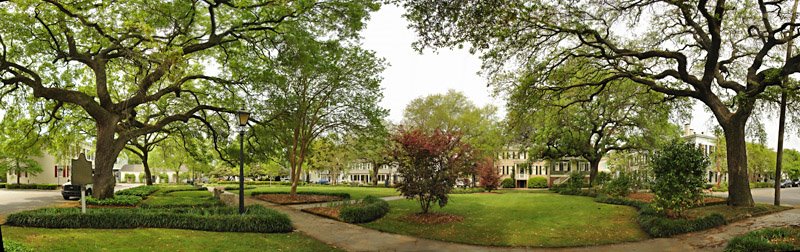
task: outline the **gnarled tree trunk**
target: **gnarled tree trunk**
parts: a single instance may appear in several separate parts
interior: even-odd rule
[[[590,164],[590,171],[589,186],[590,188],[594,186],[595,180],[597,176],[599,167],[600,159],[591,159],[593,160],[588,160]]]
[[[146,185],[153,185],[152,176],[151,169],[150,171],[148,156],[147,152],[144,152],[142,159],[143,163],[144,170],[146,177]]]
[[[750,191],[748,175],[745,135],[745,128],[746,120],[732,120],[729,122],[719,122],[724,130],[724,134],[726,138],[727,158],[728,166],[729,192],[728,205],[750,207],[754,206],[754,202]]]
[[[116,181],[113,172],[113,166],[119,154],[124,147],[126,142],[115,138],[115,133],[116,121],[110,122],[97,122],[97,138],[95,158],[95,165],[94,170],[92,196],[99,199],[104,199],[113,197]]]

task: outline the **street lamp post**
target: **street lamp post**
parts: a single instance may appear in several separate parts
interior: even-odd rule
[[[244,208],[244,159],[243,148],[244,150],[243,138],[245,130],[249,117],[250,113],[245,111],[246,110],[242,109],[236,113],[239,121],[240,131],[240,156],[239,154],[240,162],[239,185],[239,213],[243,215],[245,211]]]

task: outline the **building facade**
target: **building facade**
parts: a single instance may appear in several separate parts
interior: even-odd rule
[[[502,180],[509,178],[514,179],[516,188],[526,188],[529,180],[535,177],[542,177],[546,179],[548,186],[559,184],[567,179],[572,172],[584,172],[588,175],[590,168],[589,162],[582,158],[576,157],[566,157],[552,160],[538,159],[531,160],[528,153],[517,148],[509,148],[498,154],[495,165]],[[598,172],[609,172],[606,158],[602,158],[598,168]]]

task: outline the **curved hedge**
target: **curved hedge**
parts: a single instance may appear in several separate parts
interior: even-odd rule
[[[228,207],[197,209],[95,209],[88,210],[86,214],[81,214],[79,208],[48,208],[22,212],[9,215],[6,224],[14,226],[52,228],[87,228],[110,229],[143,228],[162,228],[185,229],[222,232],[252,232],[269,233],[288,232],[292,231],[291,222],[287,215],[259,206],[248,206],[246,214],[239,215],[237,209]]]
[[[130,195],[116,195],[112,198],[102,199],[102,200],[94,198],[90,196],[86,198],[86,203],[89,205],[113,206],[135,206],[142,201],[142,197],[138,196]]]
[[[337,192],[311,192],[305,191],[303,192],[296,192],[297,194],[302,195],[319,195],[332,196],[339,197],[343,199],[350,199],[351,197],[349,193]],[[257,191],[251,193],[251,196],[253,196],[265,194],[289,194],[289,192],[281,191],[274,192],[264,191]]]
[[[367,196],[360,202],[364,205],[359,205],[347,206],[341,209],[339,214],[339,218],[348,223],[364,223],[376,220],[382,217],[388,213],[390,209],[389,204],[385,200],[372,196]]]
[[[144,198],[145,198],[151,194],[159,190],[159,187],[155,186],[137,186],[139,187],[135,187],[115,192],[115,195],[129,195],[138,196]]]
[[[667,237],[675,235],[708,229],[728,224],[723,215],[716,213],[711,214],[704,217],[691,220],[685,219],[670,219],[656,212],[649,204],[637,201],[619,198],[599,197],[594,200],[597,202],[610,204],[632,206],[638,209],[639,216],[637,220],[640,226],[649,234],[654,237]]]
[[[58,189],[58,185],[54,184],[7,184],[4,186],[8,189],[29,189],[48,190],[56,190]]]

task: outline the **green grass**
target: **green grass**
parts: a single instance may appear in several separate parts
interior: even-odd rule
[[[714,213],[721,213],[729,223],[753,216],[777,212],[790,209],[790,207],[778,206],[767,204],[757,204],[753,207],[733,207],[725,205],[716,205],[694,208],[686,210],[684,214],[686,217],[692,219],[708,215]]]
[[[351,199],[362,199],[370,195],[378,197],[396,196],[400,194],[393,188],[375,187],[357,187],[335,186],[297,186],[297,192],[328,192],[347,193],[351,195]],[[245,195],[250,195],[254,192],[289,192],[291,187],[287,186],[259,186],[254,189],[245,190]],[[233,193],[238,193],[238,191],[229,191]]]
[[[157,192],[142,202],[142,207],[205,207],[217,205],[222,205],[219,201],[214,198],[212,193],[208,191],[175,191],[164,193]]]
[[[456,214],[464,217],[463,221],[457,223],[437,224],[417,224],[404,221],[403,216],[421,211],[416,200],[399,200],[390,202],[391,212],[383,218],[363,226],[383,231],[425,238],[471,244],[499,246],[556,247],[597,245],[642,240],[649,238],[636,222],[637,212],[633,207],[598,203],[587,197],[561,195],[548,192],[530,192],[517,191],[498,194],[469,194],[451,195],[450,202],[443,208],[433,207],[433,212]]]
[[[52,229],[3,226],[3,238],[21,243],[35,251],[260,251],[264,250],[275,251],[340,251],[321,242],[298,233],[275,234],[211,232],[174,229],[129,229],[125,230],[111,229]]]

